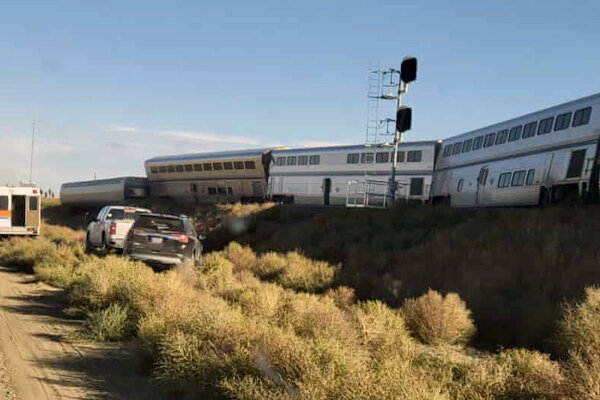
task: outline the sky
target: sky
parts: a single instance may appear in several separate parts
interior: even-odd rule
[[[413,108],[413,125],[404,140],[440,139],[600,91],[600,1],[409,1],[287,1],[150,1],[0,0],[0,184],[29,180],[32,123],[35,119],[36,140],[33,163],[33,181],[58,193],[61,182],[129,175],[144,176],[143,161],[153,156],[280,145],[305,146],[364,142],[367,116],[367,82],[369,67],[398,68],[404,55],[417,56],[419,64],[418,78],[403,97],[403,103]]]

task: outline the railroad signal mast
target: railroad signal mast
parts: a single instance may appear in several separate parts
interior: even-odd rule
[[[417,79],[417,59],[413,57],[405,57],[402,62],[400,70],[395,69],[381,70],[371,70],[369,74],[368,109],[368,117],[366,135],[366,144],[377,146],[390,146],[390,140],[393,136],[393,156],[389,186],[390,197],[394,200],[397,189],[396,174],[398,146],[403,140],[403,133],[411,129],[412,115],[412,108],[402,106],[401,95],[407,92],[409,84]],[[396,100],[396,119],[379,119],[379,100]]]
[[[405,57],[401,63],[400,80],[398,85],[397,98],[396,126],[393,144],[394,148],[390,181],[390,195],[392,200],[390,204],[393,206],[397,189],[396,174],[398,147],[398,143],[402,142],[403,137],[403,133],[411,129],[412,117],[412,108],[404,106],[402,106],[401,98],[403,93],[407,92],[409,83],[415,81],[417,76],[417,59],[413,57]]]

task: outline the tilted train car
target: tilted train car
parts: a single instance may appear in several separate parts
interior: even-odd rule
[[[289,201],[300,204],[310,204],[341,205],[345,204],[349,182],[362,181],[379,182],[383,192],[387,192],[387,183],[389,182],[393,152],[392,147],[357,145],[341,146],[272,150],[272,161],[269,171],[269,197],[275,200]],[[396,200],[400,199],[424,202],[428,201],[438,141],[422,141],[420,142],[404,142],[399,144],[396,178],[398,185]]]
[[[66,183],[61,185],[60,194],[61,204],[73,207],[94,207],[108,205],[125,205],[134,204],[147,198],[147,182],[146,178],[140,177],[117,177],[119,178],[104,179]]]
[[[250,150],[229,151],[158,157],[147,160],[145,163],[150,193],[153,198],[160,198],[174,200],[181,203],[190,203],[194,204],[260,200],[264,199],[266,192],[268,168],[270,160],[270,149],[256,149]]]
[[[431,194],[434,202],[445,201],[454,206],[478,207],[532,205],[569,196],[579,196],[598,191],[598,169],[597,150],[600,132],[600,93],[536,112],[443,140],[441,152],[437,158]]]

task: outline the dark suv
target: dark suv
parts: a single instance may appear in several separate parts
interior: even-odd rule
[[[197,235],[191,222],[186,216],[178,216],[147,213],[138,217],[125,238],[123,254],[128,257],[152,264],[159,264],[171,266],[187,263],[198,264],[203,248],[201,241],[204,237]]]

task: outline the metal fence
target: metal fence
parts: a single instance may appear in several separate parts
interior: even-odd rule
[[[384,209],[388,207],[391,201],[389,186],[389,182],[385,181],[367,180],[352,180],[348,182],[346,203],[346,207],[353,208],[377,208]]]

